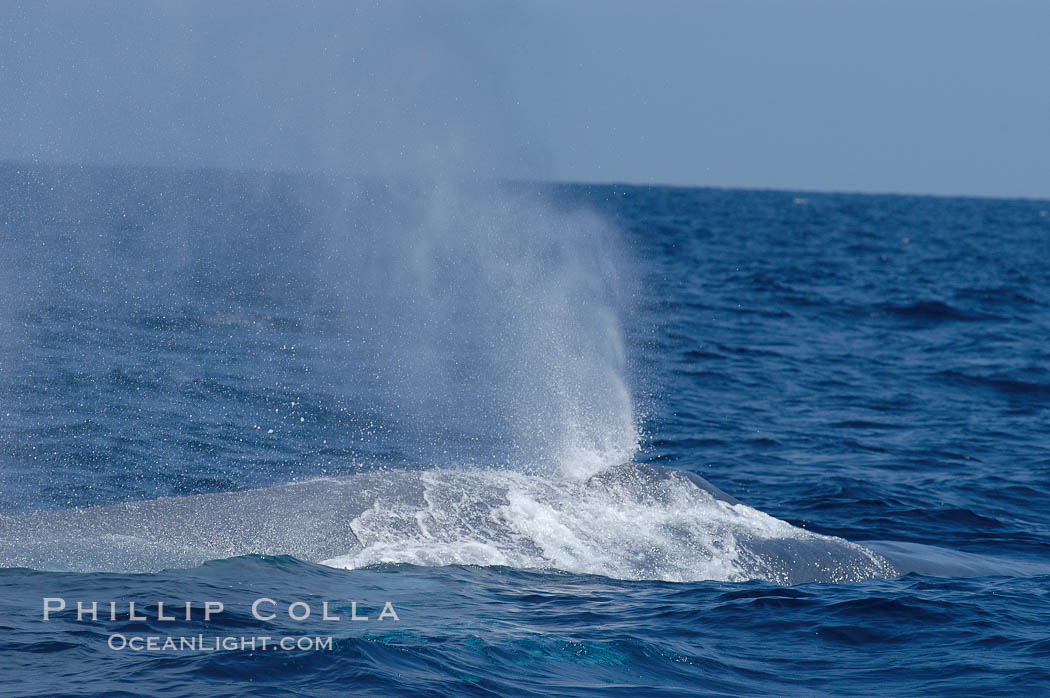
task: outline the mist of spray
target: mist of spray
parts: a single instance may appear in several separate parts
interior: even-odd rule
[[[478,2],[442,7],[420,2],[282,4],[249,2],[127,3],[10,7],[3,13],[11,48],[0,82],[11,93],[6,115],[19,134],[0,137],[0,148],[15,157],[77,163],[108,162],[335,173],[343,190],[336,207],[322,206],[304,237],[314,247],[305,254],[338,339],[328,347],[349,396],[365,395],[409,433],[420,456],[440,462],[548,470],[583,476],[631,457],[637,442],[620,325],[622,260],[613,228],[592,212],[553,203],[533,189],[496,183],[503,177],[543,178],[543,153],[530,134],[487,35],[515,23],[515,8]],[[57,85],[52,93],[32,85]]]
[[[344,76],[365,99],[343,99],[333,113],[347,115],[325,127],[333,148],[322,148],[325,160],[348,147],[361,158],[353,165],[373,178],[345,185],[342,204],[321,224],[317,288],[330,289],[340,316],[342,368],[353,395],[371,395],[383,413],[395,415],[422,459],[446,465],[510,468],[584,477],[631,458],[638,443],[619,318],[625,304],[622,254],[614,227],[590,210],[557,204],[534,188],[502,184],[497,178],[524,172],[542,177],[542,153],[528,135],[495,55],[485,47],[484,36],[494,23],[514,22],[512,7],[494,11],[484,3],[451,12],[435,12],[425,4],[408,3],[356,9],[355,26],[382,30],[382,44],[358,30],[354,48],[341,50],[355,68]]]
[[[561,208],[521,188],[445,180],[378,185],[382,198],[362,187],[351,194],[340,218],[327,224],[327,250],[318,271],[335,296],[347,372],[356,377],[354,393],[368,392],[403,419],[429,457],[444,454],[458,465],[503,466],[583,477],[629,459],[638,445],[632,403],[626,379],[623,333],[618,318],[622,303],[619,254],[614,231],[593,212]]]

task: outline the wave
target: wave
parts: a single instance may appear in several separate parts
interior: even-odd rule
[[[903,322],[924,326],[950,322],[976,322],[1000,319],[996,316],[974,311],[969,311],[948,304],[941,301],[918,301],[906,304],[883,303],[876,306],[870,314],[875,317],[882,316],[887,316],[895,318]]]
[[[1020,380],[1008,375],[1000,374],[996,375],[982,376],[949,369],[941,372],[941,376],[949,382],[968,388],[974,387],[986,389],[996,394],[1012,399],[1040,404],[1044,404],[1050,400],[1050,384],[1046,383]]]

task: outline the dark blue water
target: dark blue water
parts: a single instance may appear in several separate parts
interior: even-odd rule
[[[434,206],[426,185],[166,170],[31,167],[0,165],[0,511],[10,555],[21,517],[44,511],[61,523],[64,510],[175,496],[226,505],[200,496],[392,470],[418,472],[468,466],[551,491],[516,508],[480,511],[468,491],[458,506],[434,506],[417,530],[353,520],[357,537],[373,534],[368,554],[338,568],[283,555],[239,556],[172,570],[129,573],[0,569],[0,694],[9,695],[401,695],[1050,694],[1050,233],[1050,202],[626,187],[516,186],[532,204],[476,205],[483,191]],[[726,538],[695,546],[696,566],[670,558],[658,535],[696,541],[690,505],[581,499],[575,520],[567,471],[595,468],[637,435],[635,461],[699,474],[751,507],[806,530],[870,544],[905,570],[906,554],[925,560],[927,570],[849,583],[777,584],[740,573]],[[110,648],[114,637],[331,637],[331,646],[311,649],[144,651]],[[532,534],[521,559],[479,544],[509,518]],[[312,502],[292,500],[280,511],[238,520],[237,529],[294,528]],[[84,542],[120,557],[129,541],[84,531]],[[619,378],[629,394],[636,434],[619,420]],[[191,601],[191,620],[158,621],[158,600],[170,610]],[[100,601],[100,621],[76,620],[75,601]],[[273,599],[274,619],[257,620],[249,608],[257,598]],[[69,608],[43,621],[43,598],[65,598]],[[620,564],[638,546],[654,551],[646,566]],[[288,618],[288,605],[302,601],[312,610],[304,622]],[[196,521],[159,519],[149,524],[173,532]],[[223,602],[224,612],[204,622],[204,602]],[[348,621],[353,600],[370,621]],[[387,600],[399,619],[376,619]],[[320,620],[325,600],[341,621]],[[132,600],[147,619],[128,619]]]

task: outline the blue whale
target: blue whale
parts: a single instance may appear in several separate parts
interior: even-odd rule
[[[377,470],[339,478],[325,478],[260,489],[129,502],[113,505],[0,517],[0,566],[53,570],[143,572],[195,566],[209,560],[250,554],[285,555],[347,568],[390,562],[428,565],[477,564],[560,570],[626,579],[656,579],[674,581],[761,579],[780,584],[853,581],[897,576],[905,570],[886,555],[842,539],[805,531],[746,506],[697,475],[630,462],[581,481],[499,470]]]

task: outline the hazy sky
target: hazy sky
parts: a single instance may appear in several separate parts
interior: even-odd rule
[[[692,2],[383,2],[379,3],[181,2],[0,2],[0,158],[366,172],[430,169],[546,179],[842,190],[1050,197],[1050,3],[1046,0],[696,0]]]

